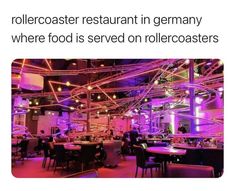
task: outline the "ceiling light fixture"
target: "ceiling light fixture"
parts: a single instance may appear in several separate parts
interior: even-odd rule
[[[67,81],[66,84],[66,86],[70,86],[71,85],[69,81]]]
[[[87,88],[89,91],[93,89],[92,86],[89,85]]]
[[[63,88],[59,87],[56,89],[60,92],[63,90],[61,89]]]

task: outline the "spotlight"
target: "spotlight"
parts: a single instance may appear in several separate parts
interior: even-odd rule
[[[217,89],[219,90],[217,91],[222,92],[224,90],[223,87],[221,87]]]
[[[146,98],[145,97],[144,102],[148,102],[148,99]]]
[[[36,105],[40,105],[39,104],[38,100],[37,102],[35,102]]]
[[[89,91],[93,89],[90,85],[86,88],[89,90]]]
[[[70,86],[71,85],[69,81],[67,81],[66,84],[66,86]]]
[[[102,67],[104,67],[104,64],[99,65]]]
[[[58,86],[57,91],[61,92],[63,90],[61,89],[63,88],[59,87]]]
[[[155,80],[154,83],[156,85],[160,84],[159,83],[158,80]]]
[[[113,98],[114,99],[118,98],[117,97],[114,93]]]
[[[184,63],[187,65],[191,62],[190,61],[189,59],[186,59]]]
[[[29,101],[29,105],[32,105],[32,101]]]
[[[80,101],[77,99],[74,101],[77,103]]]
[[[99,96],[98,94],[97,99],[100,100],[101,98],[100,94]]]
[[[75,108],[71,106],[70,109],[70,110],[74,110]]]
[[[187,90],[184,92],[188,95],[190,93],[189,90]]]

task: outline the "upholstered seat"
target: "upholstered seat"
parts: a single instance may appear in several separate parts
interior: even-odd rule
[[[172,163],[167,165],[167,175],[168,177],[181,178],[207,178],[214,177],[214,171],[213,167],[209,166],[197,165],[179,164],[176,164]]]

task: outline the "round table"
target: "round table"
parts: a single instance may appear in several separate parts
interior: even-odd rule
[[[186,150],[184,149],[177,149],[170,147],[150,147],[145,150],[148,152],[154,154],[169,155],[174,155],[181,156],[186,154]]]
[[[81,150],[81,146],[68,143],[66,144],[64,144],[64,148],[67,150],[74,151],[80,151]]]
[[[172,147],[150,147],[145,150],[150,153],[151,153],[151,154],[164,156],[164,159],[162,164],[163,166],[163,176],[166,176],[166,171],[168,159],[166,156],[184,156],[186,154],[187,150],[183,149],[176,149]]]
[[[100,142],[96,142],[82,141],[74,141],[73,144],[76,145],[96,145],[100,144]]]

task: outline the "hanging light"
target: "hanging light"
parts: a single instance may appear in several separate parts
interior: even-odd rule
[[[218,63],[220,66],[223,65],[223,63],[220,59]]]
[[[186,59],[184,63],[187,65],[191,62],[190,61],[189,59]]]
[[[155,80],[154,83],[154,85],[158,85],[159,84],[158,80]]]
[[[89,85],[87,88],[89,91],[93,89],[92,86]]]
[[[58,86],[57,91],[61,92],[63,90],[61,89],[63,88],[59,87]]]
[[[70,86],[71,85],[69,81],[67,81],[66,84],[66,86]]]

